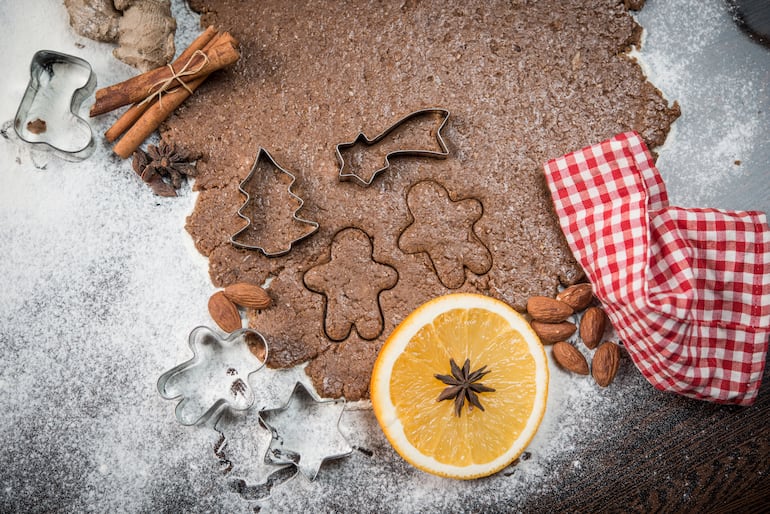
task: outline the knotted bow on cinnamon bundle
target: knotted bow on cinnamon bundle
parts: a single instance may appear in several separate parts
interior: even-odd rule
[[[630,132],[545,163],[544,170],[561,226],[573,253],[583,267],[634,363],[656,388],[714,402],[752,405],[761,383],[770,333],[770,233],[765,214],[758,212],[732,212],[714,209],[687,209],[669,206],[665,186],[640,135]]]
[[[120,83],[96,91],[95,102],[90,111],[91,117],[134,103],[132,107],[127,110],[105,134],[106,139],[111,142],[126,133],[112,150],[123,158],[129,157],[166,118],[203,83],[210,74],[217,70],[234,64],[240,57],[237,40],[227,32],[219,33],[212,27],[208,27],[172,64],[153,70]]]

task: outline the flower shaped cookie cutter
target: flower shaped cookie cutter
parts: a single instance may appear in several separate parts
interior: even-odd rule
[[[204,326],[199,326],[190,333],[188,341],[193,353],[192,358],[166,372],[159,378],[157,386],[160,394],[164,399],[173,400],[180,399],[175,410],[176,419],[183,425],[193,425],[204,422],[225,408],[236,410],[246,410],[254,404],[255,395],[248,379],[250,375],[263,367],[268,357],[268,346],[263,336],[252,329],[240,329],[224,337]],[[264,350],[262,361],[249,348],[255,345]]]

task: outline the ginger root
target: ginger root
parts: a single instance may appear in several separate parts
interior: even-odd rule
[[[121,15],[114,7],[112,0],[64,0],[64,4],[69,13],[70,24],[78,34],[93,40],[107,42],[115,42],[118,37],[118,21]]]
[[[114,0],[115,6],[124,12],[119,21],[119,46],[113,52],[115,57],[142,71],[147,71],[166,64],[171,61],[175,53],[174,38],[176,27],[176,20],[171,16],[170,0]]]
[[[175,52],[174,41],[176,21],[171,14],[170,0],[65,0],[65,4],[70,16],[70,24],[77,33],[86,37],[100,41],[117,42],[118,46],[113,52],[114,57],[144,72],[165,65],[173,58]]]

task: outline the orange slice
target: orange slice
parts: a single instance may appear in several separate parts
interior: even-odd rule
[[[409,315],[391,334],[382,348],[374,365],[370,388],[373,410],[386,436],[394,448],[404,459],[421,470],[444,477],[470,479],[489,475],[507,466],[521,454],[536,432],[545,411],[549,374],[546,356],[540,340],[521,315],[505,303],[482,295],[459,293],[439,297],[424,304]],[[480,373],[470,377],[484,387],[473,387],[458,409],[455,392],[465,395],[468,388],[447,389],[459,382],[454,375],[462,376],[464,366],[466,376],[482,368]],[[457,364],[453,371],[450,359]],[[471,399],[482,407],[473,406]],[[450,399],[438,400],[441,395]]]

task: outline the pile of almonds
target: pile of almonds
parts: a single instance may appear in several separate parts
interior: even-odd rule
[[[584,311],[579,325],[579,337],[588,349],[595,350],[590,371],[597,384],[606,388],[613,380],[618,370],[620,358],[620,348],[615,342],[607,341],[600,344],[608,322],[606,314],[600,307],[591,305],[593,301],[592,284],[584,283],[570,286],[559,293],[555,299],[539,296],[528,298],[527,311],[532,319],[530,324],[543,343],[553,345],[552,354],[557,363],[566,370],[583,375],[589,375],[589,364],[579,349],[567,341],[578,329],[576,324],[568,320],[572,315]]]
[[[208,303],[208,309],[213,321],[224,331],[229,333],[242,328],[242,321],[238,307],[249,308],[259,310],[267,308],[271,303],[271,299],[267,292],[260,286],[243,282],[239,282],[230,285],[212,295]]]

